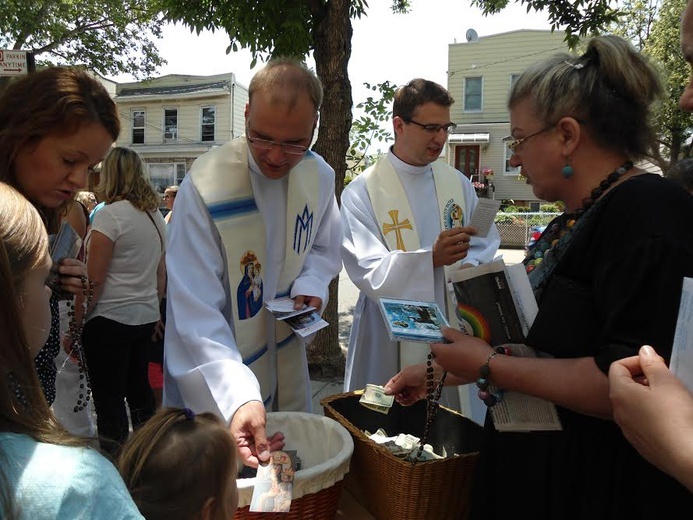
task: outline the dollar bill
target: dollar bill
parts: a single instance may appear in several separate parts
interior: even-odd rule
[[[383,442],[382,446],[388,449],[394,456],[399,457],[406,457],[412,451],[402,447],[398,445],[393,441],[388,441],[384,443]]]
[[[392,406],[394,401],[394,396],[385,395],[383,386],[371,384],[367,384],[364,392],[359,401],[364,406],[377,412],[387,414]]]
[[[405,457],[405,459],[411,462],[420,462],[432,460],[437,460],[447,458],[447,453],[443,448],[443,455],[439,455],[434,452],[433,447],[429,444],[424,444],[423,450],[419,450],[418,446],[411,450]]]
[[[411,450],[418,446],[419,442],[420,442],[420,438],[409,434],[400,433],[395,440],[395,443],[405,449]]]

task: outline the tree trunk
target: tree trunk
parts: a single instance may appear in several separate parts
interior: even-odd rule
[[[352,120],[352,97],[351,86],[348,74],[348,64],[351,53],[351,40],[353,32],[349,9],[351,4],[351,0],[330,0],[329,2],[313,3],[315,20],[314,31],[314,54],[317,75],[321,80],[326,94],[321,111],[318,135],[314,148],[335,170],[335,190],[338,203],[340,203],[346,169],[346,155],[349,145],[349,132]],[[330,295],[328,305],[324,312],[323,316],[330,326],[318,332],[316,338],[308,348],[308,361],[315,376],[321,375],[326,376],[342,375],[344,371],[344,358],[339,343],[339,322],[337,309],[338,299],[338,277],[330,285]]]
[[[322,329],[317,333],[314,341],[308,346],[307,355],[311,379],[322,380],[344,377],[345,357],[339,342],[339,319],[337,306],[339,278],[337,276],[329,285],[329,303],[322,316],[330,325]]]

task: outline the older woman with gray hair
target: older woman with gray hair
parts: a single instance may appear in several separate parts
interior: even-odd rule
[[[472,383],[535,396],[555,404],[562,429],[553,431],[499,432],[488,412],[484,432],[484,442],[477,465],[472,518],[485,520],[514,518],[561,519],[665,518],[693,509],[693,496],[682,485],[643,459],[626,439],[613,419],[607,374],[613,361],[636,354],[642,344],[655,345],[662,356],[669,359],[684,276],[693,276],[693,197],[670,182],[635,166],[653,147],[653,133],[649,124],[651,108],[661,91],[657,71],[626,41],[613,35],[591,39],[583,56],[560,54],[529,67],[514,84],[508,105],[510,111],[512,166],[519,167],[538,198],[565,202],[566,212],[552,221],[524,261],[539,309],[525,342],[540,354],[536,359],[502,354],[480,339],[447,328],[445,334],[450,344],[432,344],[437,373],[447,368],[451,383]],[[405,404],[425,393],[425,365],[397,374],[385,388]],[[502,395],[479,394],[489,408],[495,406]]]
[[[129,426],[125,405],[126,399],[134,430],[154,414],[155,408],[154,397],[148,381],[148,346],[154,327],[160,316],[159,305],[165,282],[165,223],[158,209],[159,197],[146,175],[143,162],[134,150],[118,147],[112,150],[103,162],[100,180],[96,190],[106,204],[95,215],[87,241],[87,268],[93,287],[93,293],[83,337],[97,418],[97,426],[102,449],[113,454],[128,437]]]

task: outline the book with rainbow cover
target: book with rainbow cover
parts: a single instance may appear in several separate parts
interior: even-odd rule
[[[450,277],[457,302],[454,325],[470,334],[483,339],[493,346],[506,345],[511,349],[513,357],[537,357],[537,353],[523,342],[539,310],[523,264],[508,266],[501,259],[490,263],[454,271]],[[548,431],[561,430],[562,426],[555,405],[546,400],[512,391],[505,391],[502,400],[489,410],[495,427],[499,431]]]
[[[510,343],[523,343],[537,312],[537,305],[522,263],[507,267],[501,258],[489,263],[454,271],[451,276],[456,302],[454,322],[454,326],[484,340],[493,346]]]

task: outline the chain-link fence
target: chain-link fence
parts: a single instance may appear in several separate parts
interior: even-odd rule
[[[499,212],[495,218],[495,222],[501,238],[501,248],[513,248],[524,247],[528,241],[534,227],[547,225],[551,220],[560,214],[551,212],[517,212],[509,213]]]

